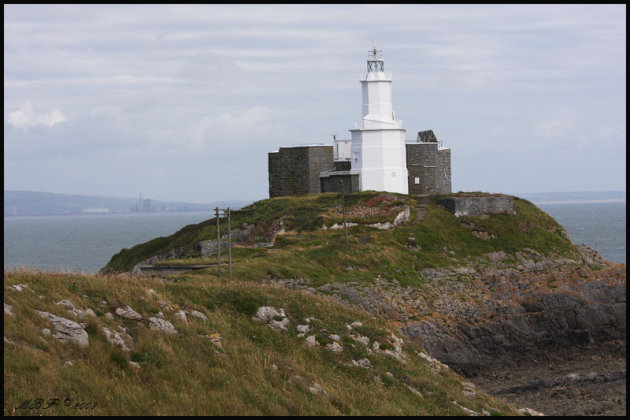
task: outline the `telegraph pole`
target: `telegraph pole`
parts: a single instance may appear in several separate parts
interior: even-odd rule
[[[232,269],[231,248],[231,230],[230,226],[231,218],[231,211],[229,207],[227,209],[227,221],[228,243],[228,256],[229,278],[230,283],[232,280]]]
[[[220,231],[219,212],[219,208],[217,207],[216,206],[215,211],[217,226],[217,257],[218,273],[218,277],[221,278],[221,269],[220,256],[221,252],[220,237]]]
[[[340,185],[342,202],[343,218],[344,229],[345,243],[346,249],[348,246],[348,238],[347,227],[346,218],[345,199],[343,181],[344,180],[340,178]]]

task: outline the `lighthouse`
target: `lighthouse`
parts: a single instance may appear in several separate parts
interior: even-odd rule
[[[360,80],[362,88],[362,121],[361,128],[351,129],[351,173],[359,175],[359,187],[361,191],[372,190],[408,194],[408,177],[405,140],[405,130],[402,126],[402,121],[396,119],[392,104],[392,95],[391,90],[392,82],[391,73],[385,73],[381,51],[374,48],[368,52],[367,73],[361,75]]]
[[[381,51],[374,48],[368,52],[367,73],[360,75],[362,94],[362,120],[360,128],[350,129],[351,139],[341,139],[333,135],[333,145],[316,144],[281,147],[276,151],[268,153],[269,197],[273,197],[344,191],[348,193],[371,190],[406,194],[451,193],[451,149],[443,148],[432,130],[419,131],[416,140],[407,143],[405,139],[406,130],[402,128],[402,121],[396,119],[392,104],[392,75],[385,72]]]

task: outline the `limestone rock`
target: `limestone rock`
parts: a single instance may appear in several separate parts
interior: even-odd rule
[[[286,316],[283,308],[276,309],[276,308],[268,306],[258,307],[256,314],[252,319],[256,321],[268,321],[268,326],[273,329],[282,330],[287,330],[287,326],[290,321]],[[274,319],[281,317],[283,318],[280,320]]]
[[[53,337],[63,342],[71,342],[83,347],[88,346],[89,341],[87,332],[77,323],[68,319],[54,315],[48,312],[36,311],[42,318],[47,319],[53,323],[53,326],[57,333]]]
[[[185,312],[183,310],[179,310],[175,312],[174,316],[182,321],[186,324],[188,324],[188,323]]]
[[[287,330],[287,326],[290,322],[288,318],[284,317],[281,321],[274,320],[270,320],[268,324],[270,328],[274,329],[283,330]]]
[[[476,393],[474,384],[470,382],[462,382],[463,388],[464,386],[463,393],[463,394],[469,397],[475,397]]]
[[[177,334],[175,327],[168,321],[159,318],[151,317],[149,319],[149,325],[150,329],[161,332],[167,334]]]
[[[113,332],[106,327],[102,327],[102,330],[104,334],[106,339],[111,343],[115,345],[117,345],[121,347],[123,351],[128,352],[132,351],[131,350],[126,344],[120,333],[116,332]]]
[[[406,388],[410,390],[411,392],[420,397],[424,397],[423,396],[419,391],[407,384],[405,384]]]
[[[307,337],[305,341],[308,346],[311,347],[319,346],[320,345],[318,341],[316,340],[316,336],[314,335],[310,335],[312,336]]]
[[[308,387],[308,388],[310,392],[317,395],[317,394],[321,394],[322,395],[327,396],[328,394],[318,383],[314,382]]]
[[[44,328],[41,330],[42,334],[47,336],[51,334],[51,333],[50,329],[46,328]]]
[[[29,286],[25,284],[17,284],[9,286],[8,287],[9,289],[21,292],[24,290],[30,290]]]
[[[278,309],[268,306],[259,307],[253,320],[266,321],[272,319],[275,317],[284,317],[286,316],[282,308]]]
[[[327,344],[325,347],[331,351],[335,353],[339,353],[343,351],[343,347],[336,342],[334,342]]]
[[[196,310],[192,310],[188,313],[191,315],[206,321],[208,320],[207,316],[201,312]]]
[[[69,300],[62,300],[56,303],[56,304],[67,308],[71,310],[75,309],[75,307],[73,303]]]
[[[370,360],[366,358],[356,361],[354,360],[351,361],[353,365],[359,367],[367,369],[372,368],[372,366]]]
[[[543,413],[535,411],[535,410],[525,407],[523,408],[519,408],[517,411],[520,413],[525,415],[526,414],[532,416],[545,416]]]
[[[14,316],[14,314],[12,311],[13,308],[12,305],[5,303],[4,304],[4,313],[5,315]]]
[[[458,402],[454,400],[452,401],[453,405],[454,405],[458,407],[469,415],[472,416],[479,416],[479,413],[476,412],[457,403]]]
[[[200,337],[208,339],[215,345],[220,348],[222,348],[222,344],[221,339],[222,341],[221,335],[218,333],[211,333],[213,334],[201,335],[200,336]]]
[[[143,318],[140,314],[135,311],[128,305],[124,308],[117,308],[115,312],[118,315],[124,318],[136,320],[142,320]]]
[[[360,343],[368,347],[370,339],[366,336],[360,336],[350,335],[351,338]]]

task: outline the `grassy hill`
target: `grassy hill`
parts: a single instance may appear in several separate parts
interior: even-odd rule
[[[462,265],[466,259],[493,252],[504,251],[508,263],[515,252],[529,253],[534,251],[542,255],[553,255],[579,259],[579,253],[556,221],[530,202],[514,197],[515,214],[490,214],[488,218],[470,217],[456,217],[442,207],[435,205],[436,195],[428,208],[426,220],[415,224],[416,197],[372,192],[364,192],[346,196],[347,222],[359,224],[349,228],[349,247],[345,248],[343,229],[321,229],[342,223],[340,196],[334,193],[263,200],[232,213],[232,228],[250,225],[256,226],[245,244],[238,244],[234,251],[234,277],[243,279],[282,278],[307,278],[316,284],[338,281],[361,281],[372,282],[376,275],[389,279],[395,278],[403,284],[414,285],[420,281],[418,274],[421,269]],[[172,259],[163,263],[172,264],[210,264],[216,262],[216,256],[201,258],[194,244],[198,241],[216,239],[216,218],[198,224],[187,226],[170,236],[157,238],[114,255],[103,271],[116,273],[131,270],[138,262],[176,247],[188,248],[191,254],[185,259]],[[411,209],[411,220],[391,230],[379,230],[367,224],[391,222],[404,205]],[[257,248],[250,246],[256,242],[267,242],[274,232],[281,230],[272,249]],[[227,231],[222,219],[222,236]],[[413,239],[413,247],[409,247],[410,235]]]
[[[422,351],[422,343],[401,337],[396,320],[377,317],[363,308],[349,307],[330,296],[265,284],[278,279],[307,279],[311,288],[333,283],[374,284],[379,278],[401,287],[410,287],[430,300],[447,281],[459,287],[451,299],[477,299],[473,293],[478,287],[459,274],[436,281],[422,275],[428,269],[464,266],[468,260],[490,253],[502,254],[502,264],[518,266],[517,256],[556,256],[580,261],[579,253],[557,222],[526,200],[514,198],[515,214],[492,214],[485,217],[455,217],[432,201],[422,222],[415,220],[416,197],[365,191],[346,196],[348,222],[358,224],[349,228],[349,247],[345,246],[343,229],[332,229],[344,219],[338,193],[261,200],[233,213],[232,228],[248,232],[234,247],[233,282],[218,278],[216,268],[196,270],[166,279],[130,277],[126,273],[141,261],[179,247],[188,256],[166,259],[158,264],[212,264],[217,257],[201,255],[197,242],[216,239],[216,220],[212,219],[119,252],[97,276],[5,270],[5,378],[5,414],[194,415],[452,415],[478,414],[517,415],[516,408],[489,396]],[[35,311],[46,312],[79,323],[90,339],[86,347],[55,340],[54,324]],[[393,221],[408,206],[411,219],[385,231],[368,225]],[[260,322],[253,319],[262,307],[272,307],[285,313]],[[167,320],[177,332],[169,335],[151,328]],[[129,320],[116,312],[129,306],[143,318]],[[116,332],[129,351],[110,341]],[[88,409],[74,408],[74,403],[91,403]],[[276,239],[272,248],[254,246]],[[286,330],[270,328],[277,324],[285,325]]]
[[[514,408],[483,393],[441,364],[425,360],[420,346],[400,337],[390,325],[362,311],[348,308],[327,297],[244,281],[228,284],[209,276],[181,276],[176,283],[123,276],[92,276],[19,270],[5,273],[4,290],[4,415],[427,415],[464,415],[471,412],[498,415],[518,414]],[[56,340],[53,324],[35,311],[48,312],[83,324],[90,343],[85,347]],[[252,319],[261,306],[281,307],[289,320],[285,330],[271,329],[268,323]],[[151,329],[150,317],[160,317],[174,325],[177,334],[168,334]],[[104,328],[119,332],[129,351],[107,340]],[[140,321],[116,315],[116,310],[128,305],[143,317]],[[338,354],[325,346],[334,340],[343,348]],[[304,339],[313,335],[320,345],[311,348]],[[297,325],[308,325],[309,330],[302,337]],[[178,310],[187,313],[186,321],[175,315]],[[380,343],[380,349],[375,351],[374,342]]]

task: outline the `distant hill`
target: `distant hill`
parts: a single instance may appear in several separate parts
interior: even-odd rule
[[[228,207],[238,209],[251,202],[244,200],[220,201],[205,204],[201,203],[172,202],[155,200],[149,198],[141,201],[137,198],[95,196],[63,194],[27,191],[4,190],[4,216],[43,215],[65,215],[87,213],[117,213],[138,211],[155,212],[211,211],[215,207],[223,208]]]

